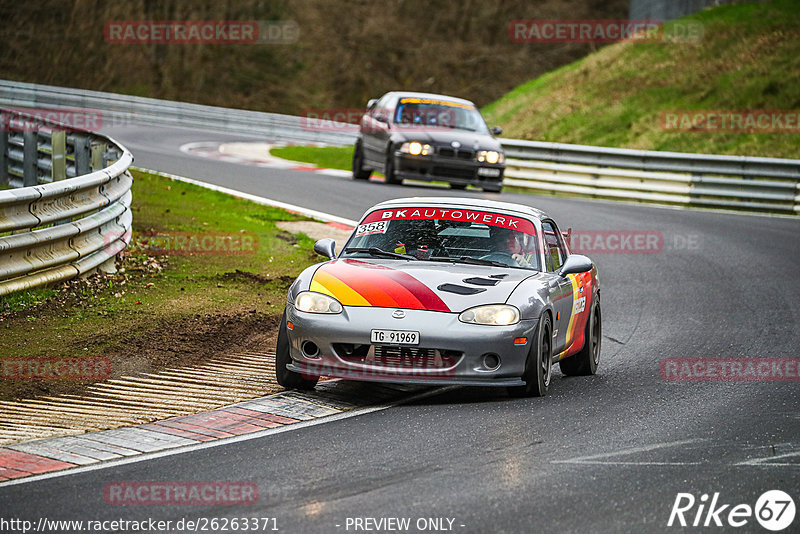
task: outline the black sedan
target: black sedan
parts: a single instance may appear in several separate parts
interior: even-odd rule
[[[474,185],[486,191],[500,192],[505,166],[501,143],[493,136],[502,133],[499,127],[489,129],[477,108],[468,100],[442,95],[423,93],[389,92],[379,99],[370,101],[366,112],[361,119],[359,136],[356,142],[353,159],[353,177],[358,180],[367,180],[373,171],[383,172],[388,183],[401,183],[403,179],[448,182],[453,189],[463,189],[468,185]]]

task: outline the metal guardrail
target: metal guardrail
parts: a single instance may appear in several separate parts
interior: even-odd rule
[[[165,126],[176,126],[247,135],[267,136],[270,140],[283,141],[314,142],[337,145],[350,144],[356,140],[355,131],[340,131],[336,129],[314,130],[303,117],[218,107],[93,91],[0,80],[0,105],[39,108],[100,110],[102,125],[126,124],[132,122]]]
[[[500,139],[507,157],[504,184],[540,191],[567,193],[599,198],[749,210],[800,213],[800,160],[634,150],[505,139]]]
[[[500,139],[507,156],[506,184],[546,193],[560,193],[598,198],[771,212],[800,213],[800,160],[695,154],[610,148],[508,139]],[[352,144],[356,138],[354,131],[342,124],[341,131],[315,130],[302,117],[222,108],[106,93],[0,80],[0,104],[32,107],[92,109],[102,111],[103,120],[199,128],[266,137],[275,141],[315,142],[338,145]]]
[[[3,127],[0,131],[0,186],[13,188],[0,191],[0,295],[74,277],[97,269],[112,271],[115,256],[130,242],[132,218],[130,209],[132,177],[127,171],[133,160],[129,151],[109,138],[86,132],[67,131],[58,125],[45,124],[31,116],[16,111],[0,109]]]

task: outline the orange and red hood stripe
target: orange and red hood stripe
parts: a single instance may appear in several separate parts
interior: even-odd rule
[[[332,261],[320,267],[315,273],[311,281],[310,290],[329,295],[337,299],[343,306],[366,306],[389,307],[447,312],[451,311],[441,298],[427,286],[406,272],[360,260],[347,259]]]

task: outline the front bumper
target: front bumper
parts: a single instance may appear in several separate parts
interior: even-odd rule
[[[473,185],[488,189],[501,190],[505,164],[498,164],[479,163],[472,159],[464,159],[444,157],[438,155],[422,156],[415,156],[401,152],[395,152],[395,171],[398,178],[428,181],[444,181],[452,184],[465,185]],[[486,176],[490,173],[494,176]]]
[[[516,386],[525,384],[521,379],[537,325],[537,320],[524,320],[517,324],[505,327],[466,324],[458,321],[458,314],[405,309],[405,318],[398,319],[391,317],[396,308],[354,307],[345,306],[343,313],[333,315],[298,312],[291,304],[287,309],[287,318],[294,326],[288,333],[292,361],[288,369],[310,376],[331,376],[354,380],[444,385]],[[374,329],[419,331],[419,345],[408,350],[393,346],[370,345],[370,333]],[[495,368],[487,368],[483,357],[488,354],[497,355],[500,364]],[[514,339],[527,338],[526,344],[514,345]]]

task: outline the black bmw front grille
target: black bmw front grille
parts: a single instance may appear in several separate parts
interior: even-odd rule
[[[439,156],[452,158],[456,158],[466,160],[472,160],[475,154],[473,150],[458,149],[446,147],[439,147],[438,152]]]

